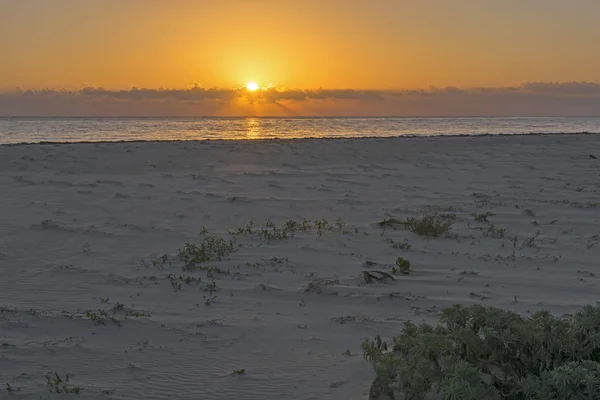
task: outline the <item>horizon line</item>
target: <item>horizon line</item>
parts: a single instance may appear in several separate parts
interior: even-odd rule
[[[186,118],[219,119],[385,119],[389,118],[402,119],[434,119],[449,118],[453,119],[462,118],[600,118],[600,115],[458,115],[446,116],[442,115],[424,116],[414,115],[416,116],[397,116],[393,115],[385,116],[367,116],[347,115],[313,116],[309,115],[279,116],[275,115],[271,116],[267,115],[259,116],[244,115],[228,116],[203,115],[191,116],[175,116],[159,115],[155,116],[143,115],[105,115],[101,116],[87,115],[70,115],[66,116],[56,115],[52,116],[46,115],[35,116],[29,115],[0,115],[0,119],[102,119],[179,119]]]

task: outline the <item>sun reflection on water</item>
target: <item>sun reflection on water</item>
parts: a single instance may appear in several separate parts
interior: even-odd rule
[[[246,118],[245,122],[246,136],[247,139],[259,139],[263,137],[263,129],[260,118]]]

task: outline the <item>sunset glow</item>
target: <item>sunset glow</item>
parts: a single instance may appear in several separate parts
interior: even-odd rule
[[[534,0],[521,2],[465,0],[458,3],[445,0],[402,1],[382,0],[375,3],[362,0],[296,0],[262,1],[224,0],[123,1],[5,0],[0,7],[0,58],[0,94],[33,91],[46,94],[45,103],[20,95],[0,112],[17,116],[26,112],[70,114],[66,109],[70,93],[96,103],[76,101],[80,115],[102,114],[215,115],[378,115],[513,114],[513,109],[528,114],[546,112],[546,108],[534,109],[506,96],[527,96],[539,88],[558,113],[566,105],[553,103],[552,97],[590,94],[588,84],[600,83],[600,53],[591,50],[600,40],[600,27],[595,19],[600,13],[600,1],[580,0]],[[174,104],[166,91],[180,91],[192,90]],[[419,97],[425,92],[434,97],[426,102]],[[47,93],[58,93],[59,99],[48,100]],[[459,99],[461,91],[472,94]],[[118,103],[125,97],[130,101],[126,104]]]

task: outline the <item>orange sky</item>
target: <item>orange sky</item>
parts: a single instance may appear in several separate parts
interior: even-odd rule
[[[391,115],[416,116],[461,115],[600,115],[600,0],[0,0],[0,116],[38,115],[149,115],[191,116],[206,115],[249,116],[274,115]],[[251,80],[268,89],[252,92],[242,89]]]
[[[263,85],[271,82],[279,87],[316,88],[392,89],[450,85],[459,87],[516,85],[526,81],[600,81],[600,1],[591,0],[223,0],[1,0],[0,9],[0,88],[78,88],[89,85],[111,88],[149,87],[184,88],[196,83],[204,87],[237,87],[253,79]]]

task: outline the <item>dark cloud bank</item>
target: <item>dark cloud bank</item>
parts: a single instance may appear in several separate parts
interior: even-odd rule
[[[186,89],[152,89],[110,90],[99,87],[85,87],[76,91],[69,91],[49,89],[39,90],[17,90],[0,93],[0,116],[207,116],[230,115],[305,115],[324,116],[328,115],[369,116],[600,116],[600,84],[585,82],[550,83],[546,82],[529,82],[518,86],[510,87],[462,89],[454,87],[391,91],[379,90],[336,90],[328,89],[308,90],[271,88],[255,92],[248,92],[245,88],[233,89],[208,89],[197,86]]]

